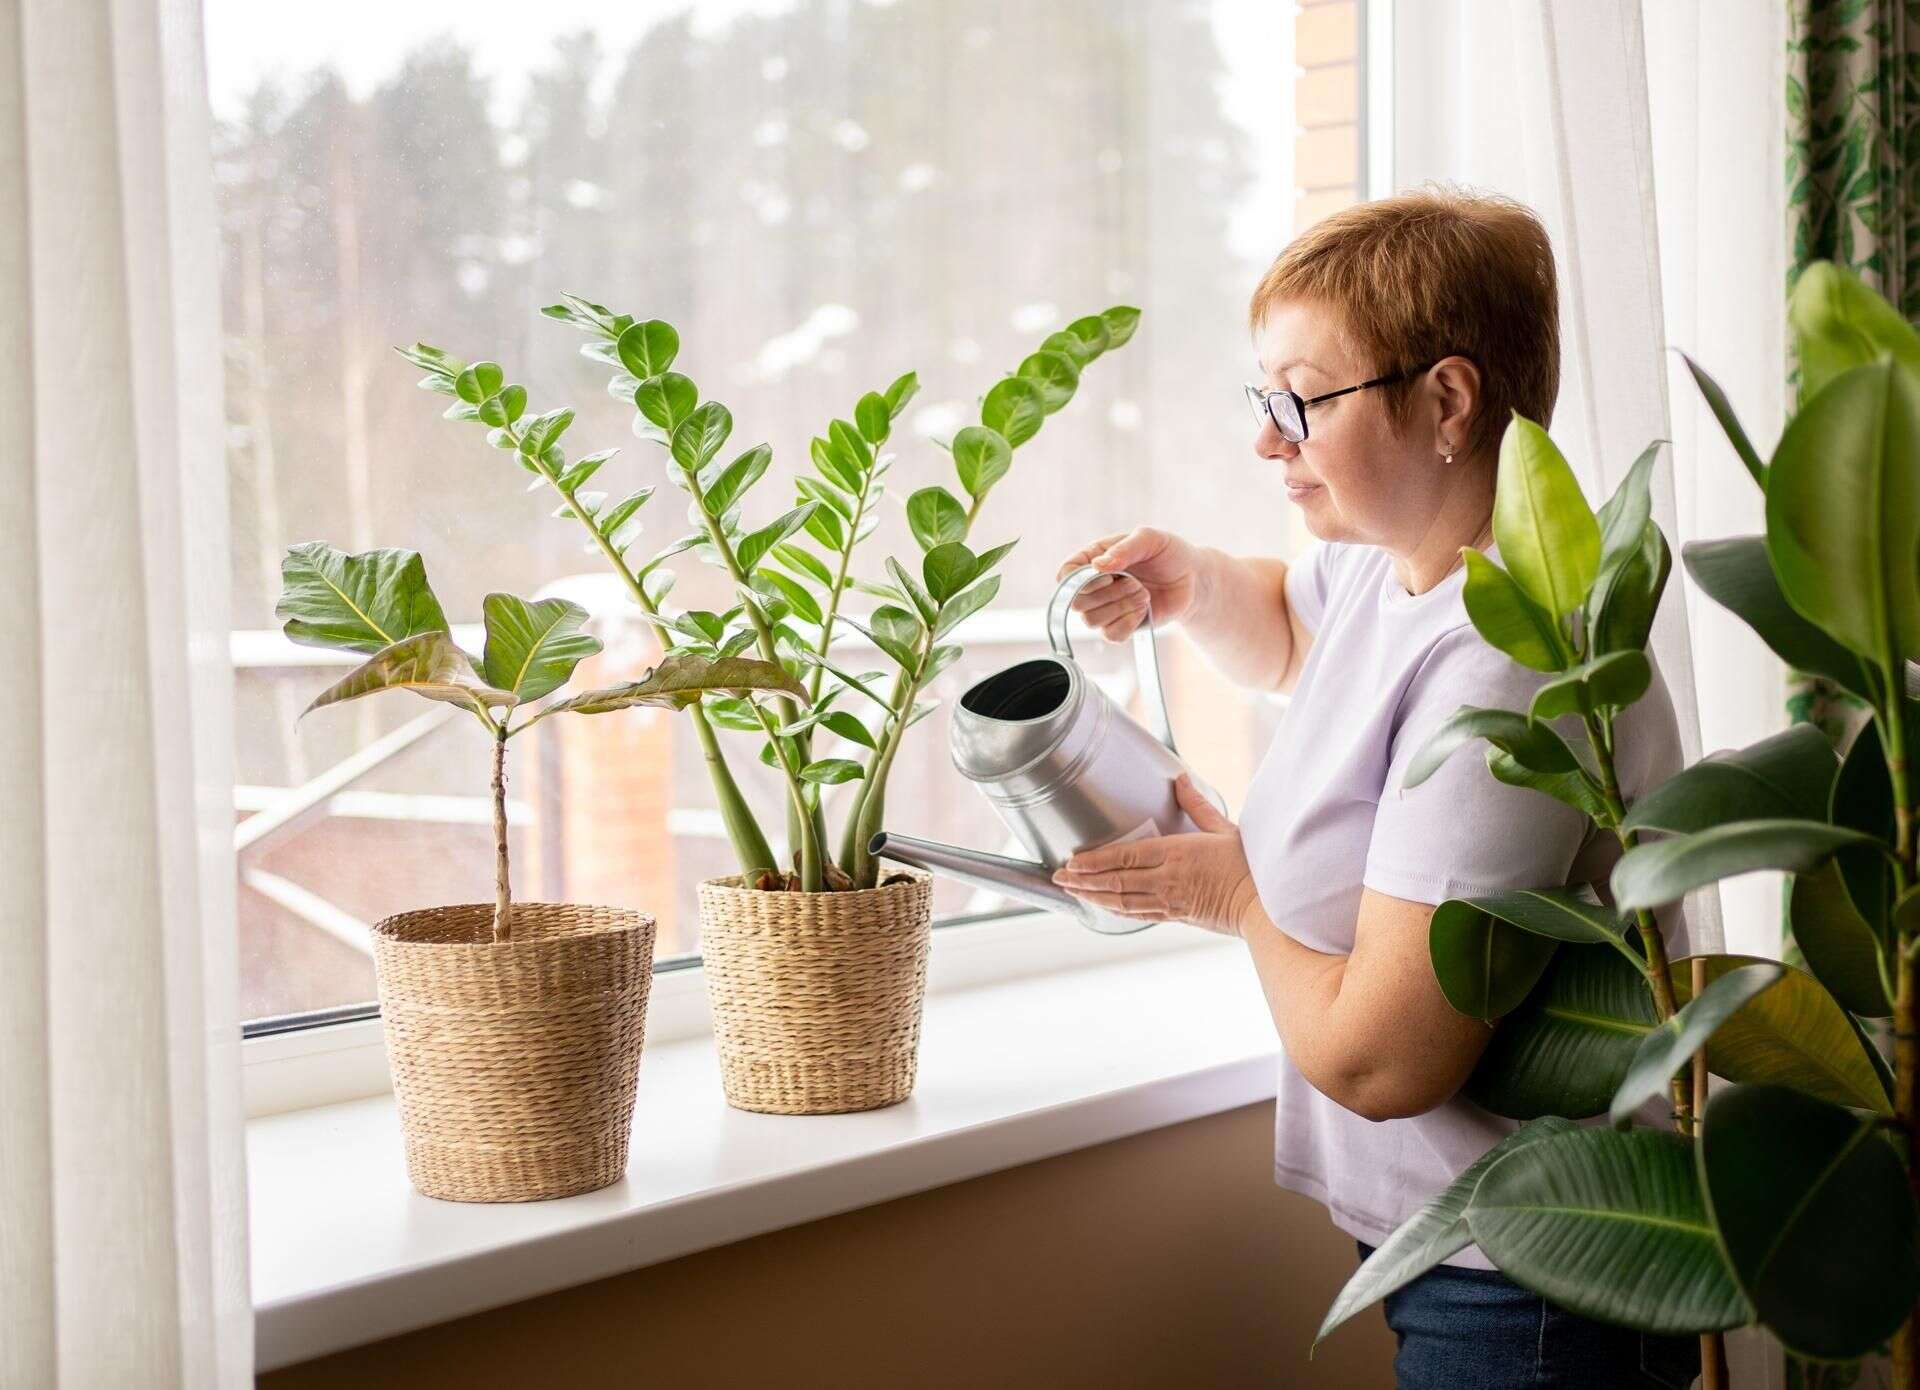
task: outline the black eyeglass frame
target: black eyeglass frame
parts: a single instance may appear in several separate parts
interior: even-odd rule
[[[1283,388],[1264,390],[1249,383],[1243,387],[1257,419],[1270,419],[1283,440],[1292,443],[1306,442],[1310,432],[1305,411],[1306,407],[1375,387],[1400,382],[1419,375],[1438,364],[1431,362],[1310,398],[1303,398],[1296,392]],[[1275,397],[1291,401],[1294,416],[1298,423],[1298,435],[1291,432],[1274,406]]]

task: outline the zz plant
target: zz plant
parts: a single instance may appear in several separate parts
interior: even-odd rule
[[[744,882],[754,887],[822,891],[871,888],[879,876],[867,846],[883,820],[886,785],[906,730],[938,705],[920,694],[963,650],[942,638],[995,597],[1001,580],[992,572],[1016,542],[975,549],[970,544],[982,504],[1010,468],[1013,457],[1074,394],[1085,367],[1132,337],[1139,311],[1122,305],[1075,321],[1050,337],[984,394],[978,416],[947,444],[964,501],[943,485],[923,486],[905,498],[905,517],[922,554],[911,564],[888,556],[880,579],[853,576],[854,552],[879,524],[896,420],[919,387],[912,372],[862,397],[809,444],[809,471],[796,478],[794,506],[755,526],[742,521],[743,505],[774,457],[764,442],[726,459],[734,417],[678,370],[679,334],[664,320],[639,320],[570,294],[542,312],[587,334],[581,353],[609,370],[608,392],[633,406],[635,435],[659,448],[668,481],[686,495],[687,532],[638,560],[642,508],[656,489],[643,485],[616,499],[588,486],[616,449],[569,459],[559,441],[575,417],[566,407],[528,416],[528,393],[491,361],[468,364],[424,343],[399,351],[424,373],[421,388],[454,398],[445,417],[486,426],[487,438],[558,499],[554,516],[580,525],[674,658],[735,659],[748,652],[793,679],[765,702],[718,685],[686,702]],[[782,776],[793,873],[784,873],[731,768],[715,729],[757,734],[760,759]],[[687,551],[725,572],[736,602],[724,611],[668,609],[675,573],[664,563]],[[867,637],[894,669],[855,672],[832,646],[855,631]],[[857,781],[836,844],[825,821],[822,788]],[[881,601],[862,618],[842,606],[850,589]],[[856,695],[867,718],[836,704]],[[840,747],[824,757],[818,744],[830,736]]]
[[[306,712],[385,690],[402,689],[464,709],[479,722],[492,742],[492,787],[497,889],[491,934],[496,942],[510,940],[512,917],[505,795],[505,755],[508,741],[554,713],[596,714],[640,706],[680,709],[716,691],[749,704],[759,698],[797,698],[805,692],[783,668],[754,659],[675,652],[637,680],[538,705],[569,682],[578,663],[601,650],[600,640],[580,630],[589,615],[578,605],[562,599],[529,600],[503,593],[488,594],[483,601],[485,647],[477,659],[457,647],[417,552],[389,548],[352,556],[318,541],[292,547],[282,561],[283,591],[277,610],[289,638],[299,643],[369,655],[361,665],[315,697]]]
[[[1653,1333],[1706,1335],[1758,1321],[1799,1356],[1851,1361],[1893,1339],[1896,1386],[1920,1387],[1914,1319],[1920,1288],[1920,1222],[1916,1213],[1916,981],[1920,912],[1910,757],[1920,705],[1909,696],[1908,663],[1920,657],[1920,339],[1889,305],[1843,271],[1821,264],[1804,272],[1791,303],[1805,397],[1769,461],[1759,457],[1712,377],[1687,364],[1766,502],[1766,535],[1688,545],[1684,559],[1696,583],[1791,665],[1834,678],[1872,711],[1843,758],[1809,725],[1700,761],[1627,805],[1614,772],[1617,721],[1651,683],[1645,645],[1670,567],[1666,542],[1648,512],[1649,449],[1596,517],[1545,431],[1516,418],[1502,442],[1493,529],[1504,568],[1468,549],[1465,605],[1481,637],[1527,667],[1552,674],[1526,712],[1461,708],[1409,767],[1412,785],[1469,743],[1483,742],[1492,775],[1572,804],[1621,844],[1606,903],[1588,889],[1557,887],[1442,903],[1431,920],[1430,955],[1438,983],[1455,1009],[1498,1024],[1465,1093],[1486,1110],[1524,1122],[1381,1244],[1340,1293],[1319,1335],[1473,1242],[1513,1280],[1581,1314]],[[1669,961],[1653,912],[1716,880],[1758,869],[1792,874],[1791,920],[1808,968],[1729,954]],[[1732,1084],[1695,1096],[1690,1062],[1702,1048],[1708,1070]],[[1665,1095],[1673,1128],[1636,1126],[1635,1114]],[[1891,1015],[1895,1047],[1890,1069],[1866,1030]]]

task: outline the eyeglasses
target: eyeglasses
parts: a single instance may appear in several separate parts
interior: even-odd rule
[[[1392,374],[1375,378],[1350,387],[1304,399],[1297,393],[1286,389],[1264,390],[1251,384],[1243,387],[1257,422],[1272,421],[1283,440],[1293,443],[1303,442],[1310,436],[1305,411],[1306,407],[1375,387],[1405,380],[1427,371],[1435,364],[1429,363]]]

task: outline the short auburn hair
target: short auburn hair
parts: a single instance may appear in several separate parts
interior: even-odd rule
[[[1559,384],[1560,350],[1556,270],[1547,231],[1530,208],[1501,196],[1429,187],[1349,207],[1322,219],[1292,240],[1266,272],[1250,300],[1250,321],[1256,334],[1269,311],[1282,302],[1311,301],[1329,306],[1343,317],[1348,344],[1372,363],[1369,376],[1406,371],[1454,354],[1470,358],[1480,370],[1482,393],[1464,451],[1493,457],[1514,410],[1545,427],[1550,422]],[[1384,389],[1391,417],[1404,425],[1414,397],[1413,381]]]

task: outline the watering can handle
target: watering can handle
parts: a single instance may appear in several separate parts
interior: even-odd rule
[[[1132,634],[1137,673],[1151,729],[1169,751],[1177,753],[1159,672],[1149,596],[1149,612]],[[1118,574],[1126,571],[1102,571],[1091,565],[1084,565],[1069,573],[1058,585],[1049,604],[1047,620],[1050,645],[1055,654],[1071,659],[1072,651],[1067,629],[1072,600],[1091,580],[1104,574]]]

